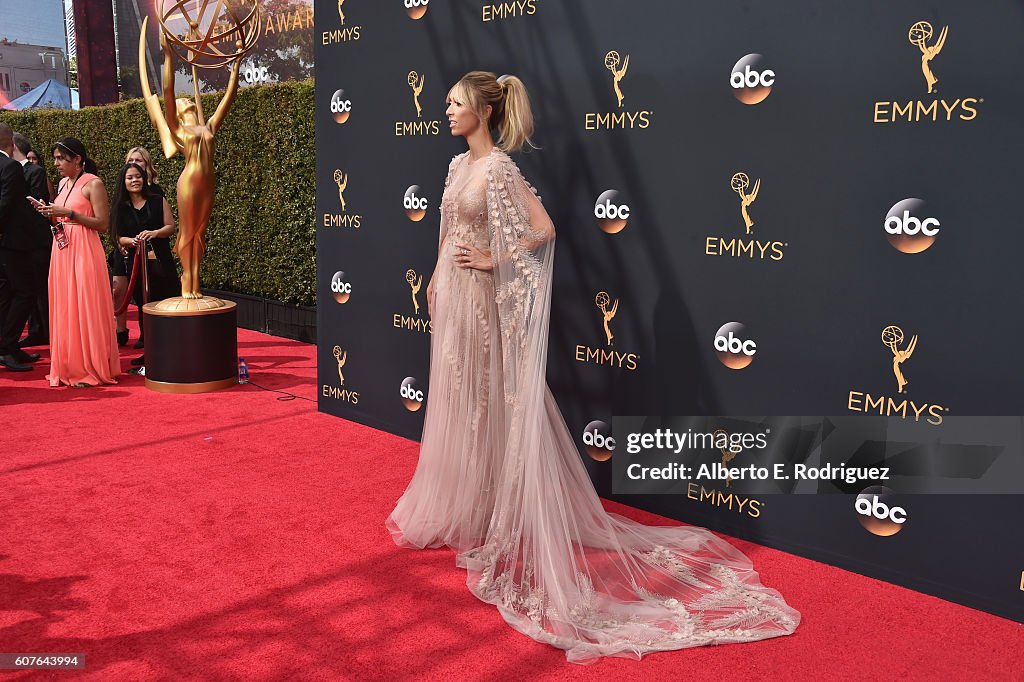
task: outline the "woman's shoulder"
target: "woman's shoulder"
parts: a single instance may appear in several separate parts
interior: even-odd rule
[[[523,177],[518,165],[507,153],[495,147],[489,156],[488,161],[488,169],[491,174],[500,174],[508,176],[514,176]]]
[[[467,151],[456,155],[452,157],[449,166],[449,170],[453,170],[459,164],[461,160],[468,156],[469,152]]]
[[[91,173],[85,172],[80,177],[80,185],[83,189],[88,186],[96,182],[101,186],[103,185],[102,180],[96,175]]]
[[[147,186],[152,194],[157,195],[162,198],[166,196],[164,189],[157,183],[152,183]]]

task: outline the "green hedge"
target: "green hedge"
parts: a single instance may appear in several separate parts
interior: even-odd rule
[[[269,298],[292,304],[314,305],[316,288],[314,195],[315,189],[313,81],[303,81],[242,88],[216,138],[217,196],[207,235],[207,251],[202,263],[202,286]],[[149,121],[143,100],[137,99],[114,105],[86,108],[79,111],[49,110],[14,112],[0,110],[0,119],[29,137],[45,160],[54,141],[66,134],[81,139],[99,168],[99,174],[111,194],[128,148],[144,146],[153,154],[160,182],[176,212],[175,185],[184,165],[181,153],[171,160],[163,158],[156,132]],[[221,95],[203,95],[203,110],[211,116]],[[57,180],[51,163],[46,165],[56,187]]]

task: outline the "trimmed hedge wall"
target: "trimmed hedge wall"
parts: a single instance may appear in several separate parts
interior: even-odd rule
[[[313,80],[242,88],[216,138],[217,195],[207,234],[207,251],[202,263],[201,282],[204,287],[275,299],[288,304],[315,305],[316,278],[314,197],[315,193],[314,107]],[[127,150],[137,145],[149,149],[169,201],[176,212],[175,184],[184,164],[181,153],[168,162],[161,153],[157,133],[150,122],[141,98],[118,104],[74,110],[0,111],[0,120],[29,137],[44,160],[50,158],[50,145],[66,134],[81,139],[99,168],[99,174],[111,196]],[[202,96],[203,111],[211,115],[220,99],[219,93]],[[51,162],[45,162],[56,189],[57,179]]]

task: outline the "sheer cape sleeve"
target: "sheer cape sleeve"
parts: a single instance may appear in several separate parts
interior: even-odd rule
[[[487,208],[497,307],[499,312],[505,381],[505,400],[510,404],[530,398],[538,398],[545,371],[554,249],[554,228],[535,190],[526,182],[515,163],[505,154],[496,151],[491,156],[487,173]],[[524,394],[532,388],[537,395]]]

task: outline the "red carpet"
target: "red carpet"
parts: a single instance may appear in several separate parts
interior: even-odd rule
[[[608,660],[586,668],[566,663],[563,653],[528,639],[507,627],[495,610],[471,597],[449,551],[402,551],[392,544],[383,523],[411,474],[417,456],[417,444],[316,412],[315,404],[301,400],[282,401],[253,385],[195,397],[149,393],[138,377],[123,377],[118,386],[94,389],[51,389],[43,381],[45,358],[31,374],[0,373],[0,652],[79,652],[87,656],[86,672],[0,673],[2,679],[189,680],[640,679],[804,680],[935,679],[1024,680],[1024,625],[745,542],[736,542],[752,558],[765,583],[779,589],[804,618],[794,637],[652,655],[642,661]],[[316,399],[314,347],[240,330],[239,343],[255,383]],[[619,512],[650,523],[657,518],[611,504]]]

